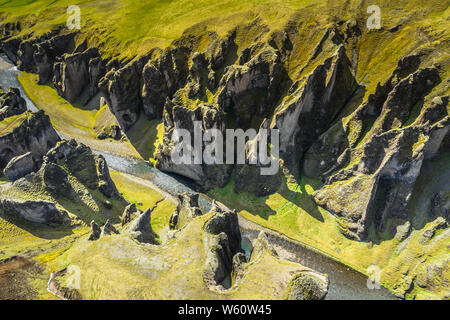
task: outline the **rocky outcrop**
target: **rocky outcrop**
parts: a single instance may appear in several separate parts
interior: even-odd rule
[[[181,229],[194,218],[203,214],[199,206],[198,199],[199,201],[199,194],[191,194],[185,193],[178,195],[178,202],[176,210],[173,213],[170,218],[169,227],[172,230]]]
[[[123,137],[123,133],[120,127],[121,126],[119,126],[115,124],[111,124],[113,125],[102,127],[101,132],[97,135],[97,139],[101,140],[108,139],[113,139],[117,141],[121,139]]]
[[[12,158],[8,164],[3,171],[4,176],[9,180],[14,181],[21,178],[34,171],[35,165],[32,153],[28,152],[26,154]]]
[[[423,161],[435,156],[450,128],[448,115],[443,117],[433,117],[434,112],[430,113],[424,112],[413,125],[405,125],[413,107],[424,96],[440,81],[438,71],[432,68],[426,68],[417,71],[398,83],[391,91],[380,109],[379,116],[370,131],[366,142],[357,148],[348,150],[346,163],[354,163],[349,169],[343,169],[326,179],[325,185],[313,195],[314,201],[339,217],[338,222],[343,233],[347,236],[354,239],[362,239],[366,237],[368,227],[373,222],[379,231],[383,230],[386,221],[390,218],[407,219],[407,208],[416,180],[420,173]],[[438,109],[433,102],[431,108]],[[379,210],[375,209],[379,202]]]
[[[402,87],[407,87],[409,82],[408,76],[417,71],[420,63],[420,54],[414,54],[400,60],[397,67],[392,74],[384,84],[378,84],[376,92],[368,97],[367,101],[363,102],[349,117],[348,121],[338,121],[316,140],[309,150],[305,153],[303,164],[303,171],[308,177],[317,178],[323,178],[347,166],[352,156],[352,149],[355,149],[362,141],[365,135],[371,128],[383,110],[383,106],[387,100],[389,95],[400,82],[403,82]],[[436,105],[427,109],[421,116],[429,118],[433,123],[443,118],[446,113],[445,107]],[[403,112],[409,112],[417,99],[412,105],[408,102],[407,106]],[[434,77],[436,77],[435,71],[433,71]],[[390,109],[386,105],[385,110]],[[416,78],[416,86],[418,78]]]
[[[42,84],[52,83],[56,89],[59,95],[63,97],[72,103],[78,103],[85,104],[98,93],[100,80],[106,74],[106,62],[100,56],[99,51],[95,48],[88,48],[86,40],[82,42],[76,47],[76,33],[71,32],[67,34],[62,28],[58,28],[48,33],[37,37],[30,35],[22,37],[14,37],[10,39],[3,39],[1,45],[2,49],[14,63],[16,63],[20,70],[39,74],[39,83]]]
[[[42,180],[44,188],[51,193],[64,196],[70,196],[73,191],[71,186],[68,180],[68,175],[66,171],[60,166],[54,163],[45,161],[39,170],[38,173]]]
[[[168,98],[172,98],[175,92],[185,85],[188,74],[188,60],[190,52],[187,47],[176,47],[168,49],[162,53],[160,57],[155,60],[150,60],[145,66],[142,73],[143,79],[142,96],[143,106],[143,110],[148,119],[157,119],[162,117],[164,104]]]
[[[151,226],[151,217],[153,210],[148,209],[143,213],[141,214],[130,223],[125,229],[122,233],[131,235],[130,236],[139,242],[157,245],[160,243],[156,240],[156,236]]]
[[[94,62],[98,57],[98,52],[94,49],[90,49],[83,52],[76,52],[72,54],[67,54],[61,57],[61,61],[56,62],[53,66],[53,82],[59,95],[65,98],[70,102],[73,103],[80,99],[82,104],[85,104],[96,93],[95,88],[97,88],[99,78],[98,74],[100,70],[92,70],[94,65],[98,65]],[[90,80],[94,81],[92,84]],[[90,72],[93,72],[92,76]]]
[[[231,276],[233,272],[233,266],[238,266],[239,264],[233,263],[235,256],[241,252],[241,235],[238,220],[237,213],[230,211],[223,211],[221,212],[215,212],[211,218],[206,222],[203,228],[205,232],[205,241],[208,247],[207,251],[207,255],[203,277],[205,284],[212,290],[216,290],[220,291],[228,288],[231,283]]]
[[[84,185],[93,190],[98,190],[105,196],[110,198],[114,197],[119,199],[123,199],[119,193],[114,183],[110,178],[109,171],[106,161],[102,155],[95,155],[90,148],[73,140],[68,141],[63,141],[57,144],[54,148],[49,151],[44,159],[46,164],[49,163],[65,168],[69,174],[75,177]]]
[[[220,81],[219,86],[221,91],[217,98],[217,102],[221,109],[227,112],[232,112],[236,118],[234,119],[238,127],[246,129],[250,127],[252,119],[257,115],[263,117],[269,114],[273,111],[275,104],[281,95],[281,90],[283,83],[287,77],[281,58],[276,50],[268,46],[253,57],[243,65],[233,65],[227,68],[226,72]]]
[[[220,148],[222,147],[221,142],[213,140],[213,134],[211,130],[218,130],[225,136],[225,114],[211,105],[200,105],[194,109],[190,109],[184,106],[174,104],[168,101],[165,106],[164,115],[164,123],[165,129],[163,139],[163,143],[159,145],[158,149],[155,155],[156,163],[156,167],[163,171],[175,173],[190,178],[206,189],[216,186],[223,187],[229,180],[232,168],[231,165],[223,164],[225,161],[217,154],[217,161],[206,161],[202,159],[206,148],[214,149],[216,145]],[[185,141],[179,135],[180,130],[184,130],[191,137],[191,141]],[[210,143],[204,143],[201,138],[207,131],[211,133]],[[174,156],[185,157],[186,161],[174,161]],[[194,141],[195,137],[200,140],[199,144],[194,146]],[[181,148],[184,146],[188,146],[182,152]],[[201,161],[195,160],[199,157]]]
[[[95,241],[99,239],[101,235],[102,231],[98,225],[95,221],[91,221],[90,225],[91,227],[91,231],[88,238],[88,241]]]
[[[0,137],[0,170],[3,170],[13,157],[20,156],[30,152],[32,153],[35,169],[38,169],[42,163],[42,158],[60,139],[52,125],[51,125],[49,117],[45,115],[43,111],[39,111],[30,115],[23,120],[21,124],[9,132]]]
[[[137,209],[136,205],[133,203],[126,207],[121,217],[121,222],[122,226],[124,226],[130,222],[138,215],[142,214],[142,212],[141,211]]]
[[[288,300],[323,300],[328,292],[327,282],[326,282],[314,275],[302,272],[295,275],[290,281],[287,289],[286,298]]]
[[[127,130],[136,122],[140,114],[142,107],[142,102],[140,94],[141,90],[141,77],[144,66],[150,57],[145,56],[141,58],[131,61],[123,67],[118,69],[114,68],[107,72],[104,78],[101,79],[99,86],[107,95],[107,103],[113,114],[114,114],[122,129]]]
[[[0,122],[4,119],[15,115],[19,115],[23,113],[27,110],[26,102],[21,96],[20,91],[16,88],[9,88],[9,91],[5,93],[0,93]]]
[[[47,224],[54,225],[60,225],[68,221],[68,217],[67,212],[59,210],[54,203],[49,202],[40,200],[41,201],[36,201],[30,200],[24,201],[5,199],[0,199],[0,208],[8,215],[13,215],[20,216],[26,220],[37,223]]]
[[[346,101],[353,93],[357,85],[351,70],[351,65],[346,55],[344,47],[340,46],[332,57],[328,58],[325,62],[317,67],[303,82],[303,84],[295,83],[291,89],[292,95],[287,97],[279,107],[270,127],[280,129],[280,149],[283,160],[285,160],[287,166],[295,165],[295,160],[301,158],[303,154],[321,134],[327,130],[334,119],[344,106]]]
[[[233,211],[225,210],[226,211],[215,212],[214,216],[206,222],[204,226],[204,230],[210,234],[214,235],[218,235],[225,232],[230,248],[231,252],[236,253],[241,250],[241,233],[239,227],[238,216],[237,211]]]
[[[237,193],[247,192],[261,197],[275,193],[280,187],[282,183],[282,173],[280,169],[279,158],[279,153],[272,155],[272,148],[279,148],[278,139],[279,135],[272,138],[273,131],[270,128],[270,121],[265,118],[255,138],[248,141],[245,147],[245,164],[240,165],[236,165],[236,176],[234,190]],[[265,148],[265,155],[263,155],[261,148]]]
[[[100,238],[105,236],[113,234],[117,234],[119,233],[116,229],[111,223],[109,219],[108,219],[101,229]]]
[[[54,67],[55,61],[59,60],[66,52],[69,52],[74,45],[74,33],[69,34],[57,35],[47,40],[40,42],[36,42],[33,46],[33,53],[34,67],[36,72],[39,76],[39,84],[45,84],[52,81],[54,74]]]

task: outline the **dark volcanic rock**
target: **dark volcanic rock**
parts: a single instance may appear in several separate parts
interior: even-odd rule
[[[156,240],[156,236],[152,229],[151,224],[151,218],[152,210],[148,209],[135,219],[128,225],[124,231],[124,233],[130,234],[132,238],[142,243],[145,243],[157,245],[158,241]]]
[[[114,234],[118,234],[118,232],[115,228],[110,222],[110,220],[107,220],[102,229],[100,236],[101,237],[108,235]]]
[[[256,115],[261,117],[272,111],[275,103],[280,98],[283,81],[287,78],[280,57],[275,49],[269,47],[260,52],[248,62],[243,65],[234,65],[227,68],[227,71],[221,80],[219,86],[222,90],[218,98],[217,102],[221,109],[227,112],[232,110],[236,118],[235,120],[238,127],[246,129],[250,127],[252,118]]]
[[[15,157],[10,161],[3,171],[6,178],[12,181],[18,180],[19,179],[34,171],[35,167],[35,163],[34,162],[32,153],[29,152],[23,155]]]
[[[423,161],[434,157],[438,151],[450,129],[450,118],[442,112],[448,99],[434,99],[430,106],[424,106],[422,114],[413,125],[405,126],[414,106],[440,81],[438,71],[432,67],[418,70],[397,83],[386,97],[376,121],[371,129],[369,137],[365,143],[356,148],[347,150],[347,159],[342,163],[355,162],[350,169],[342,169],[327,179],[323,188],[314,193],[313,198],[320,205],[339,216],[338,222],[343,233],[351,238],[362,239],[366,237],[367,230],[371,222],[375,223],[378,231],[383,230],[386,221],[393,217],[405,220],[408,218],[407,211],[409,200],[413,190],[415,182],[421,171]],[[380,208],[376,210],[376,203],[380,203]]]
[[[109,170],[106,161],[102,155],[95,155],[90,148],[82,144],[77,143],[74,139],[69,141],[62,141],[55,147],[49,151],[45,158],[46,162],[53,163],[67,168],[68,172],[89,188],[94,190],[97,189],[107,197],[115,197],[119,199],[123,199],[120,195],[115,185],[111,179],[109,174]]]
[[[19,115],[23,113],[27,110],[26,102],[21,96],[20,91],[16,88],[9,88],[9,91],[5,93],[0,93],[0,122],[4,119],[15,115]]]
[[[162,116],[164,105],[167,98],[171,98],[176,91],[185,85],[188,74],[188,62],[189,52],[187,48],[182,47],[169,49],[162,53],[158,59],[149,61],[145,66],[143,70],[143,80],[144,84],[142,90],[143,110],[148,119],[156,119]]]
[[[54,73],[53,74],[54,68],[53,67],[56,60],[72,49],[74,45],[74,33],[69,34],[57,35],[47,40],[40,42],[34,44],[33,51],[34,49],[33,57],[36,70],[39,76],[39,83],[42,84],[52,81]]]
[[[3,170],[13,157],[22,155],[31,151],[37,169],[41,165],[43,156],[47,153],[49,149],[55,146],[55,145],[60,139],[54,128],[51,125],[49,117],[45,115],[43,111],[31,114],[29,117],[25,118],[21,124],[10,132],[0,137],[0,170]]]
[[[31,200],[23,201],[4,199],[0,200],[0,207],[6,214],[11,215],[18,215],[27,220],[38,223],[51,224],[56,224],[60,225],[67,221],[68,217],[67,213],[56,208],[55,204],[50,202],[44,201],[33,201]]]
[[[215,212],[211,218],[204,224],[204,230],[209,237],[208,243],[209,247],[205,264],[205,269],[203,274],[203,278],[206,284],[211,289],[223,290],[226,285],[226,280],[230,278],[233,272],[233,263],[235,255],[241,253],[241,235],[239,227],[237,213],[232,211],[222,211],[220,212]]]
[[[121,217],[121,222],[122,226],[123,226],[127,224],[133,220],[134,216],[139,214],[139,216],[142,212],[139,211],[134,203],[132,203],[126,207]]]
[[[119,123],[122,129],[126,131],[137,121],[142,107],[142,103],[140,94],[141,90],[141,85],[142,71],[146,62],[148,61],[148,57],[144,57],[130,62],[122,68],[110,70],[100,82],[99,85],[107,95],[108,105]]]
[[[94,241],[99,239],[101,235],[102,231],[98,225],[95,221],[91,221],[90,225],[91,227],[91,231],[88,238],[88,241]]]
[[[38,173],[39,173],[42,179],[45,188],[52,193],[61,195],[65,196],[69,196],[73,191],[71,186],[68,180],[68,175],[66,171],[60,166],[54,163],[44,161],[44,162],[40,169]]]
[[[226,185],[231,174],[232,166],[225,164],[209,164],[204,161],[198,165],[194,161],[194,151],[188,156],[193,160],[188,163],[175,164],[172,158],[173,154],[177,152],[177,146],[181,145],[182,140],[174,134],[174,130],[179,129],[183,129],[188,131],[192,139],[194,140],[195,130],[198,130],[198,134],[203,134],[209,130],[213,129],[220,130],[225,137],[225,114],[213,106],[207,105],[200,105],[196,108],[192,110],[182,106],[174,105],[170,102],[166,102],[164,117],[164,122],[165,130],[163,138],[163,143],[159,147],[155,155],[156,162],[156,167],[162,171],[175,173],[190,178],[206,189],[216,186],[222,187]],[[213,143],[202,143],[201,149],[202,155],[207,145],[212,146]],[[196,127],[193,121],[200,125]]]
[[[90,49],[83,52],[64,55],[61,61],[54,64],[53,75],[54,73],[53,82],[57,90],[59,95],[66,98],[70,102],[75,103],[78,99],[82,99],[82,103],[86,103],[92,95],[94,93],[92,88],[94,88],[98,85],[95,83],[90,86],[91,76],[89,72],[90,61],[98,56],[97,50]]]
[[[183,228],[186,224],[196,217],[203,214],[198,204],[199,194],[189,194],[186,193],[178,195],[178,202],[177,207],[170,219],[169,226],[171,230],[179,229]]]
[[[336,53],[313,71],[304,82],[304,84],[296,89],[291,98],[285,100],[280,108],[281,111],[276,114],[271,127],[276,128],[280,130],[280,150],[283,158],[288,166],[295,165],[295,160],[301,158],[303,154],[318,137],[327,130],[331,123],[342,108],[347,100],[356,88],[356,82],[351,69],[351,65],[345,53],[344,47],[340,46],[336,51]]]

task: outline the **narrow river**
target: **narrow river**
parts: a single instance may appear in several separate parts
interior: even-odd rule
[[[243,237],[247,238],[251,241],[255,239],[261,230],[265,230],[268,234],[269,240],[282,257],[328,275],[330,283],[326,300],[356,299],[363,300],[391,300],[397,298],[384,288],[377,290],[369,290],[367,284],[367,277],[328,257],[319,253],[306,245],[288,238],[240,217],[240,224]],[[195,186],[187,179],[166,174],[151,167],[147,162],[136,159],[131,159],[96,151],[104,156],[110,168],[147,180],[166,192],[173,196],[183,192],[194,192]],[[20,71],[2,54],[0,60],[0,86],[5,90],[12,86],[20,89],[22,96],[26,100],[28,109],[32,111],[39,110],[27,96],[17,78]],[[203,211],[209,211],[211,204],[211,200],[203,194],[200,198],[200,205]]]

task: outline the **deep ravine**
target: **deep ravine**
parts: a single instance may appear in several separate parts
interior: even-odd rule
[[[269,233],[269,238],[280,255],[284,258],[329,275],[330,282],[329,289],[326,299],[330,300],[349,299],[360,299],[364,300],[379,299],[396,299],[389,291],[383,288],[379,290],[369,290],[367,286],[368,277],[326,256],[319,253],[317,249],[310,248],[306,245],[288,238],[280,234],[240,217],[240,225],[243,237],[253,240],[257,237],[259,232],[264,230]],[[100,151],[94,151],[103,155],[111,169],[135,176],[148,181],[172,196],[185,192],[194,192],[195,184],[185,178],[172,176],[153,168],[146,162],[142,160],[114,155]],[[0,65],[0,87],[6,87],[13,86],[19,88],[23,97],[27,102],[27,106],[30,111],[38,110],[31,100],[27,96],[16,77],[20,72],[5,56],[1,56]],[[198,202],[203,210],[209,210],[211,206],[211,199],[203,194]]]

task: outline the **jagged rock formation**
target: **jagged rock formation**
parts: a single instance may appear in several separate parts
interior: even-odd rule
[[[54,163],[45,161],[38,172],[38,173],[42,180],[44,186],[46,190],[50,191],[51,193],[65,196],[69,196],[73,191],[71,186],[68,180],[68,175],[66,171],[60,166]]]
[[[23,120],[20,125],[4,135],[0,136],[0,170],[3,170],[14,157],[21,156],[29,152],[32,153],[35,169],[39,168],[42,163],[42,158],[60,139],[52,125],[51,125],[49,117],[45,115],[43,111],[39,111],[30,115]]]
[[[16,88],[9,88],[9,91],[5,93],[0,93],[0,122],[4,119],[15,115],[19,115],[23,113],[27,110],[26,102],[21,96],[20,91]]]
[[[117,234],[119,233],[116,229],[111,223],[109,219],[108,219],[101,229],[100,238],[104,236],[110,235],[113,234]]]
[[[171,230],[180,229],[184,227],[187,223],[196,217],[203,214],[199,206],[198,199],[199,201],[199,194],[191,194],[186,193],[178,195],[178,202],[177,207],[173,214],[172,214],[170,218],[169,227]]]
[[[82,198],[86,197],[87,201],[98,201],[88,190],[98,190],[102,197],[114,197],[124,204],[128,204],[118,192],[109,175],[109,170],[103,157],[95,155],[89,148],[82,144],[78,144],[75,140],[58,142],[43,158],[41,168],[36,172],[32,172],[4,187],[0,198],[1,204],[0,209],[7,214],[13,214],[20,215],[27,220],[40,223],[54,224],[73,223],[73,213],[78,215],[79,211],[72,212],[73,206],[68,209],[72,215],[70,217],[64,210],[60,210],[58,206],[63,205],[68,199],[75,207],[81,202],[86,205]],[[28,161],[28,169],[33,169],[34,162],[31,153],[28,153],[22,162],[22,156],[11,161],[12,165],[7,167],[6,171],[7,175],[21,173],[22,176],[26,167],[24,161]],[[100,233],[98,226],[91,224],[91,240],[95,240],[102,234],[118,233],[108,220]],[[30,196],[34,199],[36,194],[46,200],[27,200]],[[17,170],[13,171],[14,165],[19,166]]]
[[[178,89],[183,87],[186,81],[188,74],[188,68],[187,63],[189,56],[187,48],[182,47],[180,48],[170,48],[161,54],[157,59],[148,61],[143,70],[143,77],[144,83],[142,89],[143,110],[146,116],[150,119],[154,119],[161,118],[163,111],[163,107],[167,98],[171,97]]]
[[[134,239],[142,243],[154,244],[155,245],[159,244],[157,240],[156,241],[156,236],[152,228],[151,223],[151,215],[154,209],[148,209],[143,213],[136,218],[124,229],[123,233],[128,234]]]
[[[60,225],[68,221],[68,217],[67,212],[60,210],[56,207],[54,203],[49,202],[45,201],[34,201],[30,200],[24,201],[4,199],[0,199],[0,208],[8,215],[15,215],[20,216],[25,219],[32,222],[55,225]]]
[[[247,142],[245,153],[246,165],[194,163],[175,163],[172,157],[181,138],[174,133],[178,129],[186,129],[194,138],[195,132],[203,134],[212,129],[217,129],[224,137],[230,121],[243,128],[279,129],[282,166],[295,175],[299,162],[304,174],[310,177],[323,179],[326,185],[314,195],[314,201],[336,215],[343,233],[352,239],[364,239],[371,221],[375,221],[378,231],[382,230],[389,215],[404,220],[407,203],[423,161],[432,158],[440,148],[448,132],[447,96],[438,97],[420,113],[413,126],[408,122],[417,106],[441,81],[439,68],[423,62],[424,52],[414,53],[400,60],[391,77],[363,101],[357,101],[364,93],[364,84],[357,84],[355,78],[359,42],[362,32],[357,21],[329,26],[303,67],[295,74],[290,74],[288,68],[297,39],[295,28],[291,25],[280,31],[272,33],[267,41],[258,40],[237,53],[237,29],[222,38],[213,32],[195,35],[187,33],[165,50],[154,50],[139,59],[123,61],[101,59],[95,49],[88,48],[85,41],[75,48],[72,34],[63,34],[60,29],[37,38],[1,42],[3,50],[15,59],[21,69],[31,71],[42,70],[42,81],[49,77],[46,73],[53,59],[52,80],[61,95],[72,101],[80,99],[85,101],[99,90],[103,91],[108,104],[124,131],[128,130],[143,112],[148,119],[164,118],[164,137],[154,156],[157,168],[193,179],[204,188],[224,187],[229,181],[235,167],[235,192],[249,192],[259,196],[266,196],[279,190],[284,178],[280,172],[272,176],[260,175],[261,163],[249,164],[259,136]],[[387,204],[376,213],[369,212],[385,189],[391,189],[386,196]],[[345,120],[341,120],[342,110],[355,103],[354,110]],[[356,202],[351,196],[356,188],[365,190]],[[202,141],[200,149],[202,153],[214,144]],[[422,140],[426,140],[422,151],[415,152]],[[118,139],[120,130],[114,128],[114,137]],[[193,127],[194,120],[201,124],[199,128]],[[64,55],[61,44],[67,44]],[[207,43],[199,50],[198,43]],[[348,182],[342,189],[340,182]]]
[[[440,81],[438,70],[434,68],[421,69],[401,79],[399,76],[403,68],[401,62],[391,79],[399,79],[397,84],[388,83],[383,87],[392,88],[384,101],[377,96],[369,97],[369,103],[361,106],[353,115],[357,119],[364,108],[373,109],[364,112],[375,112],[375,120],[367,136],[358,139],[365,139],[365,143],[359,146],[357,144],[342,151],[342,155],[337,154],[337,149],[331,150],[336,153],[328,158],[323,156],[325,145],[313,147],[309,153],[321,152],[323,163],[334,165],[335,174],[326,179],[325,186],[314,194],[314,200],[320,205],[337,215],[342,232],[350,238],[363,239],[367,236],[367,231],[371,222],[375,223],[378,231],[382,231],[388,218],[407,219],[407,210],[408,202],[421,169],[424,160],[434,158],[450,128],[450,118],[445,115],[448,97],[436,99],[430,106],[423,108],[423,112],[411,126],[407,124],[412,108]],[[320,164],[314,163],[317,158],[313,153],[306,168],[307,174],[320,173]],[[322,142],[332,139],[337,140],[334,127],[321,138]],[[342,168],[349,163],[353,165],[349,168]],[[341,134],[342,139],[351,140],[346,136]],[[326,165],[321,169],[331,171]],[[380,201],[378,211],[375,209]]]
[[[88,238],[88,241],[94,241],[99,239],[101,235],[102,231],[98,225],[95,221],[91,221],[90,225],[91,227],[91,231]]]
[[[121,222],[122,226],[124,226],[130,222],[138,215],[142,214],[142,212],[141,211],[137,209],[136,205],[133,203],[126,207],[121,217]]]
[[[97,88],[98,76],[97,77],[98,72],[97,68],[100,68],[96,60],[98,57],[98,53],[93,48],[82,52],[76,52],[62,56],[61,61],[56,62],[53,67],[53,81],[59,95],[66,98],[70,102],[75,102],[79,99],[81,99],[82,103],[86,103],[97,92],[93,88]]]
[[[108,105],[119,123],[124,130],[128,129],[137,121],[142,105],[140,94],[140,80],[143,68],[149,57],[144,57],[130,62],[121,68],[113,68],[107,71],[106,76],[100,80],[99,87],[106,93]]]
[[[293,277],[290,281],[287,291],[287,300],[323,300],[327,293],[327,284],[321,279],[313,275],[309,275],[305,273],[299,273]]]
[[[207,257],[205,264],[205,270],[203,276],[204,281],[210,289],[218,290],[222,290],[228,286],[226,281],[231,282],[231,276],[233,272],[233,266],[237,266],[234,258],[237,254],[241,253],[241,235],[239,227],[237,213],[230,211],[217,212],[205,223],[204,228],[208,245]]]
[[[114,124],[111,124],[113,125],[103,127],[101,131],[97,136],[97,139],[102,140],[110,138],[116,140],[120,140],[123,136],[123,135],[122,131],[118,125]]]
[[[14,181],[23,177],[32,172],[33,172],[35,165],[32,153],[28,152],[26,154],[12,158],[8,164],[3,171],[4,176],[9,180]]]
[[[164,123],[166,129],[163,138],[163,143],[159,147],[155,155],[157,162],[157,168],[164,171],[179,174],[195,181],[207,188],[214,186],[224,186],[228,182],[232,168],[230,165],[209,163],[205,161],[201,161],[197,163],[193,161],[175,164],[173,160],[173,154],[181,152],[175,148],[179,142],[187,143],[175,135],[174,130],[183,129],[188,131],[191,137],[193,143],[195,135],[205,134],[206,131],[212,129],[219,130],[225,137],[225,120],[224,113],[210,105],[201,105],[192,110],[181,105],[176,105],[169,101],[165,104],[164,115]],[[202,156],[207,144],[202,144],[199,149],[187,155],[189,157]],[[215,144],[211,142],[210,147]],[[200,125],[195,125],[195,121]],[[187,145],[191,145],[190,141]]]
[[[49,171],[55,165],[66,168],[67,172],[75,177],[84,185],[94,190],[98,189],[101,193],[110,198],[113,197],[120,199],[122,198],[110,177],[107,163],[102,155],[95,155],[90,148],[83,144],[79,144],[74,140],[64,141],[59,143],[52,149],[48,152],[44,159],[44,164],[41,170],[45,177],[45,173]],[[52,181],[58,183],[65,180],[64,170],[54,169],[56,175],[48,174],[46,186],[50,186]],[[55,180],[50,177],[55,175]],[[48,168],[49,163],[51,167]]]

